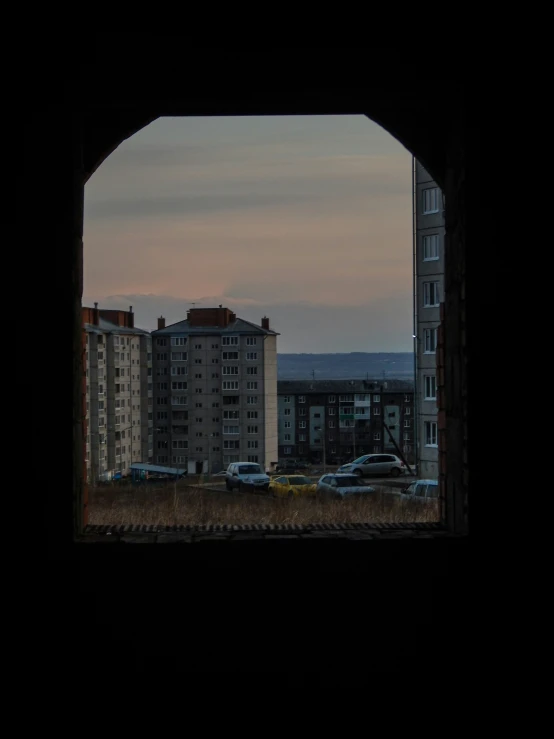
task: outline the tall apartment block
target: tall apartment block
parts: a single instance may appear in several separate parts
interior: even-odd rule
[[[414,248],[414,346],[416,369],[417,443],[417,464],[420,477],[438,479],[438,470],[437,387],[437,369],[436,365],[437,331],[440,321],[440,304],[443,299],[444,283],[444,248],[445,224],[443,194],[437,184],[421,164],[414,158],[413,165]]]
[[[156,464],[184,467],[191,474],[220,471],[236,460],[257,462],[267,469],[277,462],[277,333],[269,328],[269,318],[264,317],[259,326],[237,317],[230,309],[220,306],[216,308],[195,308],[188,311],[186,320],[167,326],[163,317],[158,319],[158,330],[153,332],[154,428],[154,460]]]
[[[317,464],[337,464],[349,461],[363,454],[376,453],[397,453],[399,449],[409,463],[413,462],[415,453],[414,442],[414,387],[412,382],[400,380],[283,380],[278,382],[279,434],[279,459],[281,463],[289,459]],[[390,430],[394,443],[386,428]]]
[[[132,306],[128,311],[99,309],[96,302],[94,308],[82,307],[83,329],[86,335],[86,418],[87,424],[86,457],[87,474],[90,484],[129,475],[131,463],[151,463],[153,454],[152,367],[151,337],[148,332],[135,327]]]

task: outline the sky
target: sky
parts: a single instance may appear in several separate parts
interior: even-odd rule
[[[412,350],[412,235],[411,154],[385,130],[364,116],[303,116],[192,118],[160,118],[121,144],[91,177],[85,188],[84,261],[84,305],[125,309],[132,305],[137,328],[157,329],[157,317],[163,315],[167,325],[185,319],[188,308],[224,305],[245,319],[260,324],[262,316],[269,316],[271,328],[279,333],[278,353],[391,352]]]

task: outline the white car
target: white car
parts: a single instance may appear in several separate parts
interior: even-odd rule
[[[436,500],[438,497],[438,483],[436,480],[426,479],[422,479],[413,482],[407,487],[402,490],[400,494],[401,498],[405,500],[413,500],[416,502],[420,502],[428,500]]]
[[[233,489],[244,490],[263,490],[267,491],[270,481],[269,476],[263,472],[259,464],[250,462],[239,462],[230,464],[225,474],[226,482],[226,489],[231,492]]]
[[[321,477],[317,483],[316,492],[316,496],[338,499],[343,499],[347,497],[374,494],[376,490],[362,481],[358,476],[351,474],[329,474]]]
[[[347,473],[354,474],[360,477],[371,476],[396,476],[407,473],[407,468],[404,462],[397,456],[390,454],[370,454],[361,456],[352,462],[341,466],[337,471],[339,473]]]

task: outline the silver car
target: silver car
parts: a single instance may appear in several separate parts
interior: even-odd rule
[[[436,480],[426,479],[421,479],[413,482],[407,487],[401,491],[401,498],[405,500],[413,500],[416,502],[421,502],[431,500],[436,500],[438,497],[438,483]]]
[[[398,476],[407,472],[407,468],[403,461],[397,456],[390,454],[370,454],[361,456],[352,462],[341,466],[337,471],[339,473],[345,473],[354,474],[359,477],[374,476]]]
[[[329,474],[321,477],[317,484],[316,491],[316,495],[325,498],[343,499],[347,497],[376,493],[375,488],[369,486],[360,480],[358,476],[349,474]]]

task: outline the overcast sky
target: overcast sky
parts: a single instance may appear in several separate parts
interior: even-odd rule
[[[157,316],[165,315],[167,324],[184,319],[192,303],[207,307],[222,304],[257,324],[267,314],[272,328],[279,332],[278,352],[412,351],[412,235],[411,154],[388,133],[364,116],[287,117],[160,118],[119,146],[87,183],[85,193],[85,276],[83,304],[135,310],[135,325],[150,330],[157,328]]]

